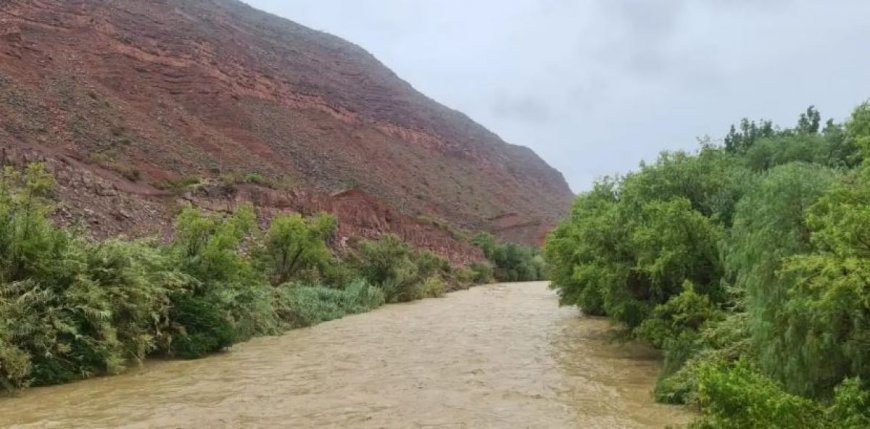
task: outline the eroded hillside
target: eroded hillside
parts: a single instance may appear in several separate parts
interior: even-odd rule
[[[234,0],[157,1],[41,0],[0,1],[0,142],[7,160],[45,159],[63,171],[60,192],[68,219],[80,218],[104,234],[164,228],[181,199],[220,209],[248,199],[265,210],[336,211],[348,235],[375,235],[385,231],[397,232],[425,247],[472,257],[474,250],[455,240],[455,229],[489,229],[516,241],[535,242],[568,207],[572,195],[562,176],[527,148],[511,145],[463,115],[420,94],[364,50],[348,42],[256,10]]]

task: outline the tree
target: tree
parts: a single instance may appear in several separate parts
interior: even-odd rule
[[[266,235],[265,246],[265,253],[271,274],[272,283],[277,285],[284,283],[291,279],[301,270],[312,269],[322,271],[329,262],[332,254],[326,244],[336,232],[337,222],[334,216],[322,214],[305,220],[300,214],[275,217]]]
[[[809,106],[806,111],[806,113],[801,113],[796,131],[803,134],[816,134],[819,132],[821,119],[820,113],[816,110],[814,106]]]

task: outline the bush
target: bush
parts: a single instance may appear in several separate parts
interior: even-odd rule
[[[0,338],[0,389],[8,391],[19,388],[26,387],[29,383],[28,377],[31,371],[30,355],[13,344],[6,338]],[[8,331],[8,327],[0,326],[0,332],[4,333]]]
[[[681,334],[687,333],[698,334],[707,323],[719,320],[724,316],[717,306],[706,295],[695,293],[694,286],[691,282],[686,281],[680,294],[673,297],[664,304],[656,306],[650,317],[643,322],[636,331],[636,335],[648,341],[658,348],[666,348],[672,342],[678,339]]]
[[[446,287],[444,281],[439,277],[434,276],[426,279],[421,286],[419,294],[420,298],[432,298],[443,297],[446,292]]]
[[[717,366],[729,365],[749,356],[750,344],[748,325],[748,314],[744,312],[734,312],[727,315],[724,319],[717,322],[712,320],[696,335],[690,332],[683,336],[676,342],[669,345],[665,352],[665,363],[655,388],[656,399],[661,402],[675,404],[696,404],[699,381],[699,370],[710,365]]]
[[[488,233],[479,233],[472,242],[481,249],[494,268],[494,278],[499,281],[510,282],[544,280],[546,275],[545,261],[535,249],[512,243],[502,244],[498,243],[493,235]]]
[[[478,284],[475,280],[476,274],[473,270],[467,267],[461,267],[455,271],[455,280],[459,288],[463,289],[467,289],[476,284]]]
[[[186,294],[174,298],[171,316],[174,323],[180,325],[177,333],[170,342],[168,351],[170,355],[188,359],[195,359],[225,349],[236,342],[237,334],[232,321],[227,313],[225,303],[217,296],[191,296]]]
[[[825,410],[825,420],[829,421],[828,426],[832,428],[847,429],[857,429],[870,427],[870,392],[862,384],[861,379],[857,378],[847,378],[840,385],[835,388],[833,404]]]
[[[302,286],[289,284],[276,289],[276,309],[279,317],[289,328],[298,328],[312,326],[319,323],[340,318],[348,314],[362,313],[378,307],[385,303],[383,292],[378,288],[372,287],[363,281],[359,280],[354,282],[344,290],[321,287]]]
[[[742,429],[746,428],[781,429],[803,428],[812,429],[856,429],[870,427],[870,393],[862,387],[859,379],[846,379],[837,387],[835,396],[829,404],[824,404],[788,393],[780,385],[756,372],[743,361],[733,366],[704,366],[700,371],[699,401],[704,416],[690,427],[700,429]]]
[[[269,180],[259,173],[255,172],[250,172],[245,175],[244,180],[245,183],[265,186],[269,186],[270,183]]]
[[[447,260],[427,250],[425,251],[418,252],[416,256],[416,262],[418,275],[422,278],[428,278],[433,276],[448,277],[452,274],[452,268]]]
[[[491,283],[495,281],[493,268],[491,264],[475,262],[471,264],[470,263],[469,268],[472,274],[470,278],[471,283],[476,284],[484,284]]]
[[[360,247],[360,254],[359,271],[368,282],[381,288],[385,295],[387,302],[405,302],[420,299],[419,290],[420,279],[417,265],[412,259],[412,254],[410,246],[395,235],[386,235],[375,241],[367,241],[362,243]]]
[[[741,363],[732,368],[709,366],[701,369],[700,373],[699,400],[704,416],[701,422],[697,423],[692,427],[725,429],[764,428],[821,428],[819,409],[812,401],[784,392],[780,386],[750,369],[745,363]]]
[[[305,271],[312,271],[321,276],[330,264],[332,256],[327,244],[336,231],[337,223],[335,217],[322,214],[312,218],[306,219],[298,215],[282,215],[274,218],[269,229],[266,234],[263,256],[273,284],[281,284],[295,278]]]

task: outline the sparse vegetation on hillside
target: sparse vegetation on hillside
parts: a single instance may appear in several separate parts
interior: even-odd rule
[[[664,350],[665,363],[655,394],[661,402],[696,404],[704,414],[695,428],[870,428],[870,218],[870,104],[862,104],[845,124],[821,123],[819,113],[810,107],[794,128],[780,129],[767,122],[745,122],[731,129],[722,147],[706,143],[697,154],[663,153],[657,161],[623,177],[603,179],[576,200],[570,216],[549,237],[544,251],[553,281],[563,304],[580,306],[588,314],[605,315],[622,324],[632,337],[643,339]]]

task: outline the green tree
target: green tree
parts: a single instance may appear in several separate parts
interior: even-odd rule
[[[187,286],[172,295],[172,307],[170,316],[177,325],[176,332],[167,346],[169,353],[180,357],[194,358],[226,348],[236,342],[260,333],[274,331],[277,322],[270,306],[271,293],[265,289],[266,282],[263,274],[255,270],[251,259],[245,250],[246,241],[252,240],[256,219],[252,206],[246,205],[241,207],[231,216],[206,215],[195,209],[186,209],[177,217],[175,238],[171,246],[171,252],[180,272],[191,280]]]
[[[306,220],[299,214],[278,216],[273,219],[265,240],[265,253],[273,284],[282,284],[294,278],[301,270],[314,269],[322,273],[330,262],[331,256],[327,243],[335,233],[338,223],[333,215],[320,215]]]

